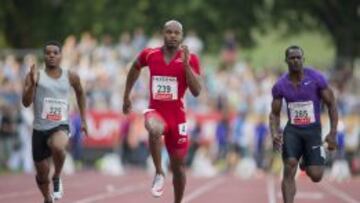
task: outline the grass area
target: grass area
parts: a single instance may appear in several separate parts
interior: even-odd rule
[[[6,42],[4,34],[0,31],[0,49],[2,47],[6,47]]]
[[[243,59],[247,58],[250,59],[255,68],[274,67],[279,67],[285,70],[286,66],[284,62],[284,52],[287,47],[291,45],[297,45],[301,46],[304,50],[305,56],[305,64],[307,65],[314,66],[321,69],[326,69],[334,61],[335,53],[335,49],[331,41],[330,36],[322,33],[316,32],[308,32],[300,33],[296,35],[288,37],[285,37],[280,34],[279,35],[280,31],[273,30],[266,35],[262,35],[258,33],[253,33],[257,43],[256,47],[252,49],[245,49],[240,51],[240,57]]]

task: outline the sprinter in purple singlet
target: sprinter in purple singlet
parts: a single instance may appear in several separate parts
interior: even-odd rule
[[[303,67],[304,57],[303,50],[298,46],[291,46],[285,50],[285,61],[288,66],[288,72],[281,76],[273,87],[272,92],[273,98],[270,116],[270,128],[274,146],[277,150],[282,151],[284,170],[282,184],[282,191],[284,203],[293,203],[296,191],[295,175],[300,161],[300,168],[303,169],[313,182],[318,182],[323,178],[325,159],[325,151],[322,143],[320,117],[321,103],[323,102],[327,107],[330,120],[330,131],[324,140],[327,142],[329,151],[336,149],[336,132],[338,120],[338,114],[333,93],[323,75],[316,70],[307,67]],[[280,129],[280,114],[283,98],[286,102],[288,121],[283,133]]]

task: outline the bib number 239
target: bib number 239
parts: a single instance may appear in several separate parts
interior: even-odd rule
[[[178,98],[178,84],[177,79],[176,77],[160,76],[153,76],[152,79],[152,93],[153,99],[158,100],[177,100]]]

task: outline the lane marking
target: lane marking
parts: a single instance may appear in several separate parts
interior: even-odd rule
[[[183,201],[184,203],[188,203],[201,196],[208,192],[220,184],[221,184],[226,180],[222,177],[221,177],[205,183],[201,186],[196,189],[192,192],[184,197]]]
[[[28,190],[19,192],[8,192],[4,194],[0,194],[0,200],[2,199],[6,199],[22,197],[29,196],[36,194],[39,194],[41,197],[41,192],[37,189],[31,189],[32,190]],[[83,187],[84,183],[86,185],[91,183],[95,181],[93,179],[92,181],[88,181],[76,182],[65,183],[65,189],[72,188],[74,188]],[[50,184],[50,187],[52,187],[52,184]],[[36,184],[35,185],[34,183],[35,187],[36,188]]]
[[[91,203],[109,198],[115,197],[141,190],[145,189],[147,185],[145,183],[141,183],[141,184],[134,185],[118,188],[113,188],[115,187],[111,186],[110,185],[111,189],[109,189],[109,185],[104,189],[107,191],[99,193],[95,195],[89,196],[86,198],[75,201],[75,203]]]
[[[334,196],[335,196],[344,201],[347,203],[360,203],[360,201],[357,200],[352,197],[348,194],[324,181],[320,184],[319,185],[320,187],[328,192]]]
[[[275,187],[275,183],[274,178],[271,174],[269,177],[268,175],[267,182],[267,193],[268,199],[269,201],[267,202],[272,203],[276,203]]]
[[[319,192],[297,192],[295,196],[295,199],[299,199],[316,200],[320,200],[324,199],[325,195],[323,193]],[[279,192],[277,193],[277,197],[281,199],[282,198],[282,194],[283,193]]]
[[[34,194],[39,193],[39,195],[41,194],[40,191],[36,190],[27,190],[29,191],[15,192],[14,192],[3,194],[0,195],[0,199],[14,198],[24,196],[29,196]]]

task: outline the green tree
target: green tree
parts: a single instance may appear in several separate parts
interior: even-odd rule
[[[0,7],[0,26],[4,33],[3,33],[8,44],[13,47],[28,48],[32,47],[42,41],[47,39],[51,36],[56,39],[60,38],[62,34],[60,24],[61,26],[61,17],[62,9],[60,1],[52,1],[42,0],[34,1],[8,0],[2,0]]]
[[[289,33],[293,34],[305,29],[314,29],[319,30],[319,28],[326,32],[330,33],[331,36],[336,48],[336,64],[337,68],[341,68],[345,65],[346,66],[354,67],[355,59],[360,56],[360,1],[356,0],[348,0],[344,1],[334,0],[304,0],[300,1],[278,0],[272,0],[274,1],[269,3],[270,12],[273,22],[278,24],[286,22]]]
[[[180,1],[166,0],[94,0],[90,1],[86,0],[35,0],[1,0],[0,5],[0,35],[4,36],[7,45],[17,48],[41,46],[44,42],[50,39],[64,40],[70,33],[78,36],[85,31],[89,31],[98,37],[108,33],[115,37],[124,31],[131,31],[138,26],[142,26],[148,34],[160,30],[163,23],[170,19],[177,19],[184,23],[185,30],[195,29],[205,41],[210,50],[216,50],[221,43],[223,34],[227,30],[233,30],[236,34],[238,40],[243,47],[250,47],[255,44],[252,33],[253,30],[265,27],[271,22],[277,24],[285,24],[289,34],[296,34],[305,30],[320,30],[330,33],[337,50],[337,63],[339,68],[342,61],[347,61],[352,68],[356,59],[360,54],[360,18],[360,0],[341,1],[337,0],[304,0],[300,1],[278,0],[254,0],[248,1],[226,0],[184,0]]]
[[[160,1],[156,0],[140,0],[136,1],[130,0],[94,0],[90,2],[86,0],[69,1],[57,0],[40,0],[36,1],[4,0],[0,8],[0,25],[3,29],[7,41],[10,46],[19,48],[39,46],[45,41],[49,39],[54,39],[63,40],[68,34],[74,34],[78,36],[85,31],[89,31],[97,36],[100,36],[107,33],[115,36],[126,30],[131,30],[138,26],[143,26],[148,33],[160,30],[162,25],[166,20],[173,19],[177,19],[184,23],[186,30],[191,29],[197,30],[202,37],[210,44],[217,44],[221,41],[223,32],[228,29],[234,30],[238,38],[244,46],[250,46],[255,44],[249,31],[259,23],[256,16],[256,10],[260,9],[262,0],[244,1],[239,1],[225,0],[221,1],[213,0],[185,0],[181,1],[165,0]]]

